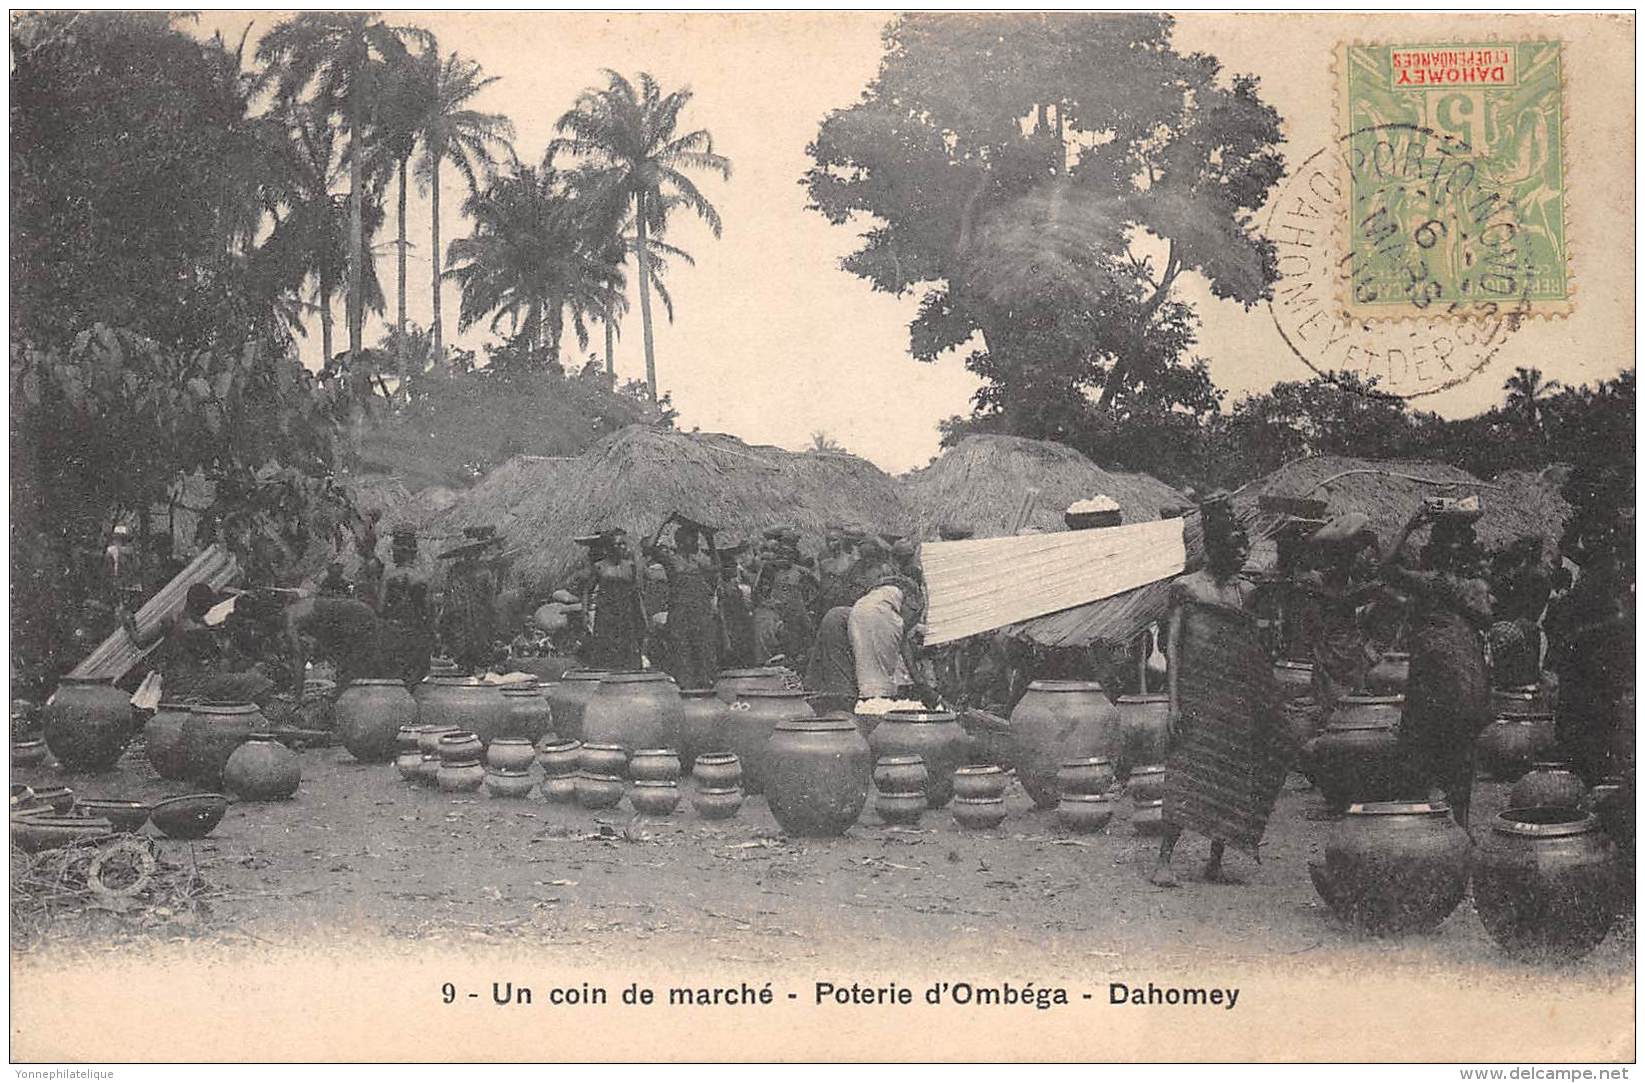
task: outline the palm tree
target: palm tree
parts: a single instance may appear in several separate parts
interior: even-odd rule
[[[513,340],[531,350],[546,350],[551,362],[557,363],[565,320],[568,313],[580,346],[588,344],[587,318],[606,312],[604,299],[620,272],[608,259],[608,248],[590,222],[586,206],[576,199],[561,174],[516,163],[513,169],[464,202],[464,212],[474,220],[474,234],[451,243],[448,274],[461,288],[460,327],[466,328],[489,314],[493,331],[509,319]]]
[[[386,25],[372,12],[307,12],[279,22],[259,43],[257,58],[265,63],[278,101],[295,102],[313,88],[313,102],[329,116],[341,116],[348,135],[347,159],[350,169],[349,283],[347,317],[351,356],[358,356],[363,347],[365,242],[364,209],[366,127],[387,71],[407,60],[407,41],[428,42],[429,34],[417,28]]]
[[[385,349],[392,348],[395,357],[399,389],[407,387],[407,361],[403,348],[406,344],[408,243],[406,233],[406,213],[410,162],[418,144],[422,119],[432,106],[434,86],[429,70],[438,66],[438,56],[431,51],[408,55],[386,72],[385,91],[378,114],[379,124],[373,143],[380,159],[375,166],[385,171],[392,170],[397,184],[397,203],[396,218],[397,293],[395,325],[385,338]]]
[[[1543,403],[1563,387],[1558,381],[1544,381],[1542,371],[1537,368],[1516,367],[1514,374],[1503,384],[1503,390],[1507,392],[1506,406],[1508,410],[1519,415],[1533,434],[1540,440],[1546,439],[1543,424]]]
[[[570,136],[550,144],[549,157],[562,150],[584,160],[593,181],[622,203],[632,203],[647,383],[652,400],[658,398],[650,294],[654,284],[651,241],[665,231],[669,211],[680,206],[690,207],[718,238],[722,228],[718,213],[683,170],[704,168],[729,179],[732,164],[714,151],[711,134],[704,128],[676,136],[679,114],[692,96],[687,88],[664,95],[651,75],[641,72],[639,90],[617,72],[607,71],[608,87],[583,91],[573,108],[557,121],[557,130]]]
[[[480,192],[482,174],[488,182],[494,176],[499,159],[512,157],[513,125],[505,116],[468,109],[467,103],[498,78],[482,76],[480,65],[453,52],[441,62],[435,47],[419,59],[418,71],[428,87],[425,110],[416,125],[423,152],[415,168],[420,189],[431,194],[432,222],[432,342],[436,366],[442,370],[445,363],[441,298],[443,272],[440,229],[441,167],[446,160],[454,164],[467,183],[470,199]]]

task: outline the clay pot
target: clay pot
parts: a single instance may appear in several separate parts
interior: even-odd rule
[[[95,819],[108,820],[114,831],[125,833],[138,831],[149,820],[150,806],[140,801],[94,798],[78,801],[74,813]]]
[[[1136,802],[1141,803],[1163,799],[1165,786],[1165,768],[1163,764],[1146,764],[1132,770],[1126,791]]]
[[[552,709],[539,685],[534,682],[530,684],[503,685],[501,693],[508,712],[508,722],[505,728],[508,736],[525,740],[529,743],[537,741],[554,730]]]
[[[295,794],[300,784],[301,770],[298,756],[269,733],[254,733],[230,755],[223,771],[224,785],[228,792],[245,801],[266,801],[289,798]]]
[[[1094,833],[1106,827],[1113,817],[1114,805],[1112,797],[1105,793],[1073,793],[1063,792],[1059,798],[1057,813],[1059,823],[1064,829],[1077,833]]]
[[[72,843],[103,838],[113,834],[114,827],[106,818],[36,814],[13,814],[10,821],[10,839],[21,851],[32,853],[64,846]]]
[[[627,775],[628,753],[623,746],[611,744],[585,743],[579,747],[578,768],[585,773],[622,778]]]
[[[443,762],[453,763],[472,759],[478,761],[486,750],[484,744],[476,734],[462,730],[441,735],[438,741],[439,756]]]
[[[145,751],[148,761],[162,779],[173,780],[184,778],[187,767],[182,743],[183,729],[190,712],[188,704],[161,703],[156,712],[144,727]]]
[[[577,788],[577,779],[575,773],[560,775],[551,775],[545,778],[541,786],[543,797],[550,802],[564,804],[572,803],[576,800]]]
[[[496,738],[486,750],[485,761],[490,768],[499,771],[525,771],[531,767],[536,760],[537,753],[531,741],[521,738]]]
[[[1476,909],[1489,935],[1503,948],[1514,954],[1534,958],[1576,959],[1591,952],[1608,933],[1616,914],[1616,849],[1593,814],[1566,808],[1513,809],[1496,816],[1476,855],[1473,896]]]
[[[749,794],[760,794],[764,788],[763,758],[767,743],[776,726],[781,722],[816,717],[803,691],[764,689],[745,689],[726,711],[726,739],[731,751],[737,755],[742,765],[744,791]]]
[[[1003,768],[990,764],[971,764],[956,769],[953,778],[955,797],[988,798],[1003,797],[1009,781]]]
[[[439,749],[439,740],[446,735],[464,732],[460,727],[449,724],[426,724],[417,726],[418,737],[417,742],[419,751],[426,755],[438,755]]]
[[[677,783],[682,773],[681,758],[671,749],[640,749],[635,752],[629,760],[629,777],[636,781],[665,781]]]
[[[725,702],[720,699],[713,688],[680,690],[682,715],[679,752],[683,767],[689,771],[698,755],[725,748]]]
[[[66,771],[80,773],[95,773],[109,770],[113,767],[134,734],[133,713],[129,694],[114,687],[112,681],[65,677],[42,708],[43,737],[52,754]]]
[[[679,805],[680,795],[677,780],[643,779],[635,781],[629,790],[628,797],[631,805],[638,814],[649,816],[664,817],[673,813]]]
[[[877,757],[873,770],[873,782],[877,792],[891,794],[925,793],[928,776],[923,757],[918,755],[890,755]]]
[[[351,681],[336,701],[334,713],[335,729],[339,740],[356,760],[366,763],[387,762],[397,751],[397,734],[402,726],[415,724],[419,716],[418,705],[399,679],[371,678]]]
[[[169,798],[156,803],[151,809],[150,819],[156,828],[169,838],[180,840],[197,840],[210,834],[220,822],[227,811],[228,801],[224,795],[217,793],[199,793]]]
[[[698,787],[704,789],[723,789],[740,788],[742,780],[742,769],[740,760],[735,754],[724,752],[698,754],[692,770],[693,778]]]
[[[955,820],[961,827],[970,830],[988,830],[998,827],[1006,817],[1005,803],[1003,798],[972,798],[956,797],[952,803],[952,813]]]
[[[550,707],[554,731],[563,738],[582,740],[584,708],[597,691],[601,680],[606,675],[602,670],[574,670],[567,671],[560,680],[543,688],[544,696]]]
[[[1404,695],[1409,674],[1410,654],[1401,652],[1390,652],[1385,654],[1367,674],[1364,681],[1365,688],[1373,696]]]
[[[597,810],[614,807],[620,802],[625,788],[623,779],[617,776],[592,774],[587,772],[581,772],[576,776],[575,789],[577,801],[584,809]]]
[[[1059,796],[1107,794],[1115,788],[1117,779],[1112,764],[1107,760],[1097,756],[1066,761],[1059,766],[1057,777]]]
[[[47,751],[44,741],[40,739],[15,740],[10,743],[10,762],[13,767],[27,767],[38,766],[46,761]]]
[[[677,687],[666,673],[645,671],[606,674],[582,714],[582,740],[587,743],[619,745],[628,749],[653,748],[677,748],[683,720],[683,711]]]
[[[1338,917],[1370,932],[1393,933],[1437,927],[1456,908],[1467,888],[1473,847],[1467,833],[1457,825],[1444,803],[1383,802],[1351,805],[1333,828],[1326,843],[1324,863],[1310,868],[1316,889]]]
[[[400,726],[396,733],[396,752],[403,752],[418,751],[418,733],[419,727],[414,723]]]
[[[714,693],[724,704],[732,704],[742,697],[742,693],[755,690],[782,691],[786,688],[784,671],[778,667],[727,668],[718,672],[714,686]]]
[[[1340,812],[1350,804],[1393,801],[1400,796],[1405,773],[1395,728],[1403,701],[1401,697],[1344,696],[1322,734],[1307,745],[1306,755],[1312,777],[1330,808]]]
[[[524,769],[496,769],[487,771],[484,775],[484,785],[490,797],[506,799],[515,799],[527,797],[535,784],[532,778]]]
[[[537,761],[548,777],[560,777],[574,775],[579,768],[581,743],[574,740],[559,740],[550,735],[538,743],[536,750]]]
[[[969,739],[952,711],[894,710],[887,713],[868,739],[875,757],[917,755],[923,758],[927,772],[925,790],[930,808],[943,808],[953,797],[953,771],[968,761],[970,746]]]
[[[889,824],[910,826],[917,824],[921,816],[928,806],[923,788],[908,792],[896,792],[878,791],[875,796],[875,809],[880,821]]]
[[[1137,695],[1123,695],[1118,697],[1117,706],[1120,713],[1123,736],[1123,749],[1121,758],[1114,766],[1121,780],[1128,777],[1130,770],[1138,765],[1164,762],[1168,745],[1167,722],[1169,710],[1169,695],[1152,693]]]
[[[478,790],[484,782],[486,772],[479,759],[475,757],[452,759],[442,757],[436,776],[436,781],[440,790],[447,792],[470,792]]]
[[[423,785],[432,787],[437,785],[438,771],[442,763],[439,755],[421,754],[419,780]]]
[[[1540,686],[1535,685],[1501,688],[1493,688],[1490,694],[1493,716],[1499,718],[1530,715],[1535,716],[1552,715],[1552,707]]]
[[[1053,808],[1057,802],[1056,773],[1059,764],[1069,759],[1098,756],[1117,762],[1124,752],[1124,730],[1119,710],[1108,700],[1099,683],[1083,681],[1034,681],[1011,714],[1011,724],[1017,740],[1014,761],[1020,781],[1038,808]]]
[[[421,768],[422,754],[415,749],[399,751],[396,757],[396,767],[402,779],[415,782],[421,780]]]
[[[1313,675],[1313,664],[1306,661],[1283,659],[1273,663],[1273,676],[1281,701],[1311,694],[1312,689]]]
[[[1134,801],[1130,824],[1135,834],[1148,837],[1157,837],[1164,834],[1166,825],[1164,820],[1163,799],[1151,799]]]
[[[1536,762],[1532,769],[1519,779],[1510,790],[1509,807],[1515,809],[1542,807],[1554,807],[1579,808],[1586,795],[1586,788],[1581,779],[1566,764],[1558,762]]]
[[[441,677],[434,680],[432,686],[419,705],[418,718],[423,725],[449,725],[476,735],[483,746],[496,737],[508,735],[509,709],[498,686],[465,677]]]
[[[256,706],[248,703],[232,704],[201,703],[193,706],[183,728],[182,744],[187,777],[197,785],[215,791],[223,787],[223,770],[234,750],[255,732],[267,732],[267,723]]]
[[[736,787],[719,787],[694,790],[691,795],[692,807],[703,820],[721,820],[734,817],[740,809],[743,801],[743,791]]]
[[[765,791],[771,812],[786,834],[805,837],[827,837],[840,835],[857,820],[866,802],[872,775],[872,752],[851,718],[841,712],[818,717],[790,719],[777,723],[767,745],[762,763],[765,774]]]
[[[1481,768],[1494,779],[1501,781],[1515,781],[1537,760],[1544,757],[1556,747],[1556,735],[1553,716],[1545,714],[1524,714],[1498,717],[1481,731],[1476,741],[1476,750]]]

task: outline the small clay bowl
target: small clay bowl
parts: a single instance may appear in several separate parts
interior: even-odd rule
[[[10,821],[10,837],[22,851],[31,853],[64,846],[77,841],[103,838],[113,834],[113,825],[106,819],[77,816],[64,816],[42,812],[34,814],[13,814]]]
[[[150,812],[150,818],[156,828],[169,838],[181,840],[196,840],[209,835],[221,821],[228,807],[228,799],[224,795],[216,793],[198,793],[164,799],[154,805]]]
[[[143,826],[150,816],[150,807],[142,802],[115,799],[89,798],[78,801],[74,810],[76,814],[109,820],[116,832],[134,832]]]

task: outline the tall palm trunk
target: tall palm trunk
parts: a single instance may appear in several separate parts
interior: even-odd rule
[[[329,282],[322,282],[319,288],[319,299],[323,349],[324,353],[322,367],[329,367],[333,354],[333,321],[331,307],[332,288]]]
[[[407,303],[406,279],[407,275],[407,249],[406,226],[408,156],[402,156],[398,164],[398,276],[396,338],[398,383],[397,394],[403,396],[407,394],[408,364],[406,339]]]
[[[441,302],[443,259],[440,243],[440,196],[441,192],[440,169],[442,155],[434,152],[432,162],[431,204],[432,216],[432,298],[433,304],[432,327],[432,345],[436,371],[442,375],[446,373],[446,360],[443,348],[443,332]]]
[[[650,266],[644,194],[637,192],[635,196],[637,235],[638,272],[646,373],[649,396],[654,403],[658,399],[658,389],[654,357],[653,328],[649,288]]]
[[[605,361],[605,371],[607,376],[614,380],[614,324],[609,316],[603,321],[604,327]]]
[[[357,363],[362,353],[363,320],[363,168],[360,135],[358,89],[351,86],[348,104],[350,136],[350,270],[347,315],[351,367]]]

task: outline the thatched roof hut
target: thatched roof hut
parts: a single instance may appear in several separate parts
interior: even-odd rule
[[[512,577],[539,588],[563,580],[585,556],[572,538],[619,526],[635,537],[650,537],[671,511],[746,538],[779,524],[797,529],[808,547],[817,547],[829,522],[852,523],[877,532],[905,533],[912,521],[896,482],[865,460],[839,453],[795,453],[772,447],[752,446],[725,434],[684,434],[632,425],[606,437],[577,458],[550,460],[517,458],[496,469],[430,526],[457,534],[463,525],[494,524],[512,556]]]
[[[1101,494],[1118,502],[1124,524],[1156,520],[1164,509],[1186,509],[1189,501],[1174,488],[1150,476],[1106,471],[1065,445],[1006,435],[976,435],[967,437],[928,466],[902,477],[922,538],[936,539],[940,525],[967,527],[979,538],[1010,533],[1027,490],[1039,490],[1026,525],[1052,531],[1066,529],[1062,514],[1070,504]]]

